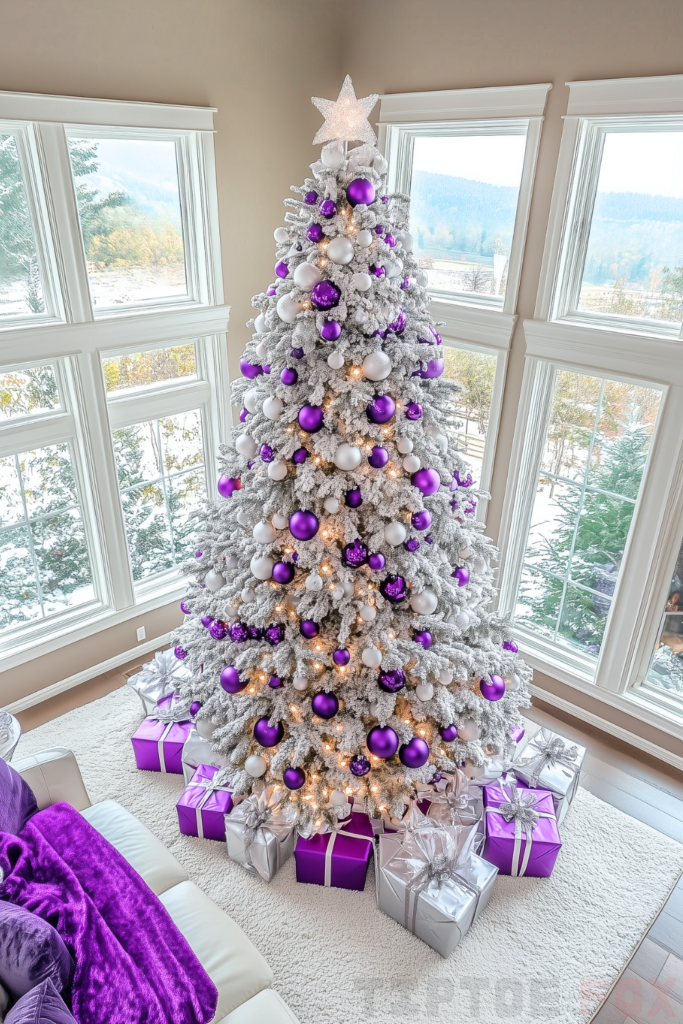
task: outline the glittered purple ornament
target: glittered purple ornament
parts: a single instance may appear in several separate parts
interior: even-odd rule
[[[370,761],[362,754],[357,754],[352,757],[349,766],[350,770],[353,775],[357,777],[361,777],[369,773],[371,769]]]
[[[318,194],[314,191],[308,191],[305,195],[305,203],[308,205],[315,205],[318,199]]]
[[[368,560],[368,564],[371,569],[376,572],[381,570],[385,566],[386,562],[385,556],[379,552],[374,552],[369,555]]]
[[[444,370],[444,359],[434,359],[425,363],[421,363],[419,374],[423,379],[433,379],[442,375]]]
[[[407,767],[416,769],[426,764],[429,758],[429,747],[425,740],[418,736],[412,738],[408,743],[401,746],[399,752],[399,760]]]
[[[389,324],[387,330],[392,333],[399,335],[403,333],[406,325],[406,317],[404,311],[401,310],[397,319],[397,320]]]
[[[406,408],[406,417],[411,420],[417,420],[421,418],[423,411],[421,406],[417,403],[411,402]]]
[[[270,726],[267,717],[261,717],[255,724],[253,732],[254,737],[258,743],[265,747],[272,747],[277,745],[282,739],[284,735],[284,727],[282,723],[278,721],[274,726]]]
[[[306,541],[310,540],[317,534],[319,525],[318,519],[313,513],[303,510],[299,510],[290,517],[289,524],[290,533],[299,540]]]
[[[275,675],[271,675],[268,681],[268,686],[272,688],[278,688],[283,685],[283,681],[281,677]]]
[[[275,646],[283,641],[285,637],[285,626],[281,623],[277,623],[266,626],[265,635],[265,639],[271,646]]]
[[[247,625],[247,630],[248,640],[259,640],[263,638],[264,634],[264,630],[259,627],[251,625]]]
[[[407,595],[407,589],[406,582],[401,576],[395,575],[388,575],[381,583],[379,588],[382,595],[388,600],[395,603],[404,599]]]
[[[298,416],[298,423],[301,428],[309,433],[313,433],[318,431],[322,428],[324,419],[324,412],[321,407],[308,405],[304,405],[300,410]]]
[[[401,286],[402,290],[408,290],[410,286],[410,281],[409,277],[405,277],[402,279]]]
[[[379,278],[383,277],[386,272],[384,266],[378,265],[373,264],[368,267],[368,272]]]
[[[188,652],[181,646],[175,646],[174,653],[175,657],[179,660],[184,660],[188,656]]]
[[[273,566],[272,577],[277,583],[286,584],[290,583],[294,577],[295,573],[294,567],[291,563],[280,561]]]
[[[503,649],[509,651],[513,653],[518,653],[518,645],[514,641],[510,640],[505,640],[502,645]]]
[[[469,583],[470,575],[469,570],[465,565],[457,569],[452,573],[452,577],[455,578],[459,587],[465,586]]]
[[[180,601],[180,608],[184,615],[185,614],[191,614],[191,611],[184,601]]]
[[[284,368],[281,373],[280,378],[283,384],[290,386],[296,384],[298,379],[298,372],[293,368]]]
[[[342,332],[341,324],[334,320],[329,319],[325,321],[320,329],[320,335],[323,340],[327,342],[332,342],[337,340],[340,336]]]
[[[334,693],[321,691],[316,694],[312,699],[311,706],[313,712],[319,717],[325,719],[330,719],[335,716],[339,708],[339,703],[338,699]]]
[[[333,659],[335,664],[339,666],[345,666],[349,663],[350,659],[350,654],[348,650],[344,649],[337,649],[333,654]]]
[[[307,449],[305,447],[301,447],[294,452],[292,456],[292,461],[296,464],[303,464],[306,460],[309,454]]]
[[[363,565],[367,560],[367,547],[359,540],[357,539],[352,542],[345,545],[342,550],[342,558],[343,564],[353,567],[357,567]]]
[[[272,462],[275,456],[275,453],[272,447],[267,444],[263,444],[260,449],[259,453],[261,458],[263,462],[268,463]]]
[[[393,416],[395,412],[396,406],[393,398],[388,395],[376,395],[367,407],[367,411],[368,419],[373,423],[380,424],[388,422]]]
[[[471,486],[473,482],[473,478],[469,473],[465,476],[461,477],[457,469],[453,471],[453,476],[455,484],[459,487],[467,488]]]
[[[428,510],[424,509],[414,513],[411,517],[411,523],[414,529],[421,531],[428,529],[432,522],[432,515]]]
[[[458,736],[458,731],[455,724],[451,724],[447,726],[441,727],[438,730],[441,737],[445,742],[453,742]]]
[[[238,622],[230,625],[228,628],[230,638],[233,643],[243,643],[249,639],[248,626],[244,623]]]
[[[318,243],[323,239],[324,235],[323,229],[321,225],[313,222],[308,228],[306,233],[308,238],[311,242]]]
[[[301,622],[300,629],[301,635],[308,639],[314,639],[319,633],[319,626],[315,621],[306,619]]]
[[[399,744],[399,740],[395,731],[389,726],[382,727],[376,726],[371,730],[367,736],[366,743],[371,753],[377,757],[384,759],[389,758],[395,754]]]
[[[355,488],[346,492],[345,497],[345,504],[351,508],[358,508],[363,502],[362,494],[360,488]]]
[[[387,464],[389,457],[387,450],[380,446],[374,446],[368,456],[368,463],[374,468],[379,469],[383,467]]]
[[[417,632],[413,635],[413,641],[414,641],[422,645],[425,650],[429,649],[432,645],[433,641],[432,634],[428,631],[425,630]]]
[[[413,474],[411,478],[412,485],[418,488],[426,497],[436,493],[440,487],[441,483],[439,473],[432,468],[427,467],[423,467]]]
[[[393,670],[380,670],[378,677],[378,683],[381,689],[386,692],[395,693],[402,689],[405,684],[405,675],[400,669]]]
[[[220,640],[224,639],[227,634],[227,628],[226,624],[216,619],[208,629],[209,633],[213,639]]]
[[[432,544],[433,542],[433,537],[430,535],[429,535],[425,538],[425,542],[429,544]]]
[[[255,460],[249,460],[247,463],[247,467],[248,469],[252,469],[255,464]]]
[[[375,188],[371,181],[365,178],[356,178],[350,182],[346,190],[346,193],[349,204],[353,207],[360,205],[371,205],[375,200]]]
[[[263,373],[263,366],[256,364],[252,364],[246,359],[242,358],[240,361],[240,371],[243,376],[250,379],[254,379],[255,378]]]
[[[249,411],[245,408],[243,408],[240,413],[239,420],[240,418],[240,422],[245,423],[249,415]]]
[[[390,246],[391,248],[395,247],[396,241],[394,237],[391,233],[387,233],[384,240],[386,244]]]
[[[241,489],[241,480],[237,477],[234,478],[225,476],[221,476],[218,481],[217,488],[220,495],[225,498],[229,498],[234,491]]]
[[[404,542],[404,546],[408,551],[413,552],[417,551],[420,546],[420,542],[415,538],[410,538]]]
[[[299,767],[288,767],[283,773],[283,784],[290,790],[298,790],[303,786],[306,780],[306,776],[304,770]]]
[[[319,204],[318,208],[321,215],[327,218],[330,218],[334,216],[336,212],[336,207],[334,201],[330,199],[325,199]]]
[[[337,306],[341,295],[341,291],[333,282],[326,280],[322,280],[315,285],[310,293],[312,305],[319,310],[327,310]]]
[[[226,666],[221,670],[220,681],[221,685],[224,690],[230,693],[238,693],[246,688],[248,680],[242,681],[237,670],[232,666]]]
[[[489,682],[484,679],[480,680],[480,688],[483,697],[490,701],[496,701],[502,698],[505,693],[505,683],[502,677],[496,674],[492,674]]]
[[[375,228],[375,232],[380,235],[383,233],[384,229],[383,225],[378,224]]]
[[[300,359],[304,356],[304,352],[303,348],[296,347],[291,349],[291,354],[293,358]]]
[[[389,201],[389,197],[387,195],[383,195],[381,198],[381,202],[386,205]]]
[[[205,629],[209,629],[212,624],[214,620],[211,616],[206,615],[201,618],[201,622]]]

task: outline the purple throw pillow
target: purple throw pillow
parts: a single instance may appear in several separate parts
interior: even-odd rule
[[[8,764],[0,757],[0,831],[18,835],[30,817],[38,811],[35,797],[31,789],[21,776]]]
[[[46,979],[50,979],[59,992],[70,985],[74,965],[66,946],[57,931],[46,921],[22,907],[0,900],[0,982],[14,998],[23,996]]]
[[[5,1024],[76,1024],[75,1020],[49,978],[42,983],[35,987],[16,1003],[5,1018]]]

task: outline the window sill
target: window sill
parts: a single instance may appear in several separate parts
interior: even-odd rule
[[[499,309],[472,306],[439,296],[432,296],[430,303],[430,312],[437,321],[443,321],[446,325],[439,329],[441,333],[455,340],[468,341],[504,352],[509,349],[514,328],[518,317]]]

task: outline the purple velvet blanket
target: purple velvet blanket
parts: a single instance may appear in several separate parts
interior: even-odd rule
[[[5,879],[0,886],[0,898],[32,911],[55,926],[75,962],[75,972],[71,995],[72,1012],[78,1024],[207,1024],[216,1013],[217,990],[157,896],[126,861],[75,809],[61,802],[34,815],[18,836],[0,832],[0,865]]]

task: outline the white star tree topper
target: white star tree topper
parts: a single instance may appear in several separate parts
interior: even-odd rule
[[[324,124],[318,131],[313,140],[313,145],[337,140],[346,141],[359,141],[373,145],[376,141],[376,136],[368,120],[368,116],[380,97],[375,93],[361,99],[356,97],[351,78],[347,75],[336,101],[313,97],[312,102],[325,118]]]

